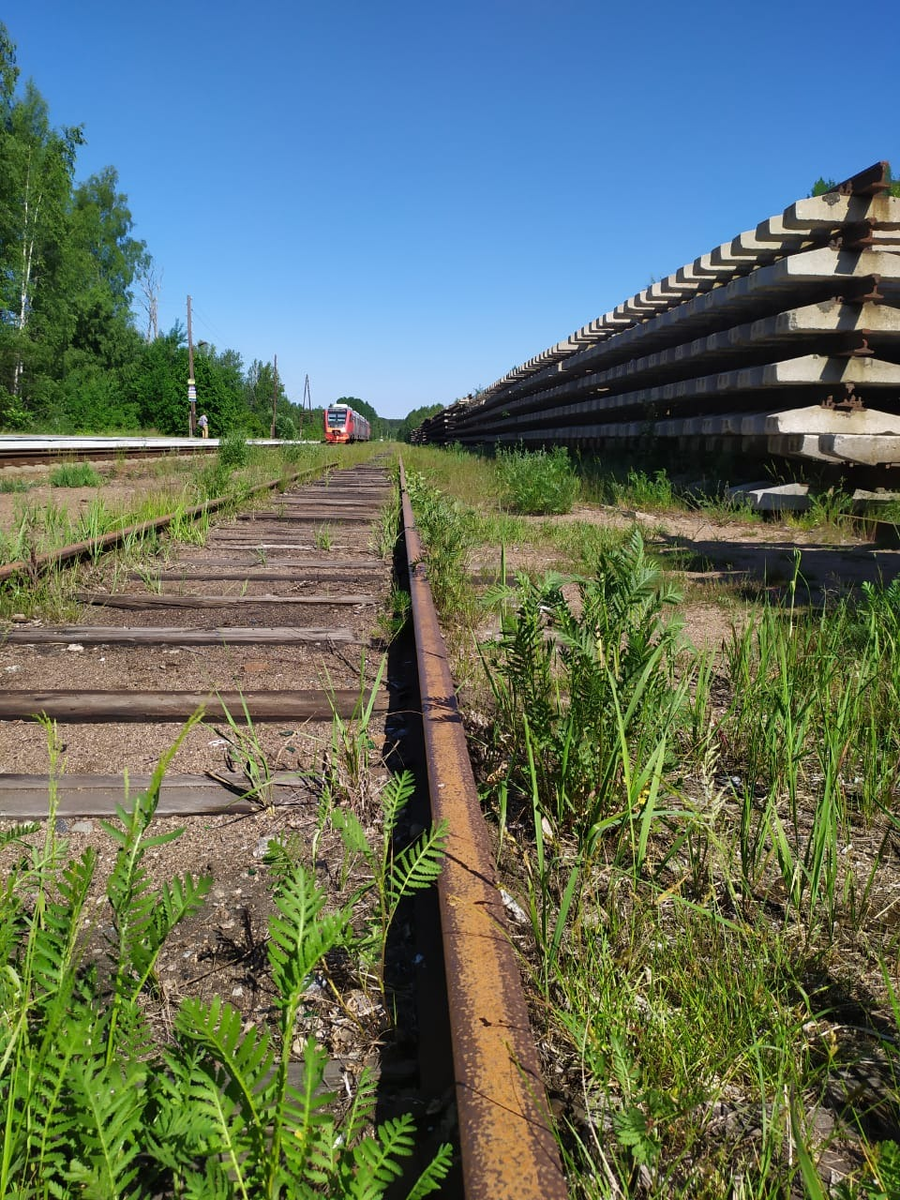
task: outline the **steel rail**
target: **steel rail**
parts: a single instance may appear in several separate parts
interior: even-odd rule
[[[60,563],[100,553],[111,549],[134,536],[141,537],[151,532],[164,529],[176,518],[192,519],[215,511],[235,501],[234,496],[223,496],[208,500],[199,505],[126,527],[95,538],[86,540],[35,556],[28,560],[18,560],[0,567],[0,584],[22,574],[33,575]],[[317,468],[295,472],[290,475],[266,482],[255,487],[245,495],[248,499],[284,484],[292,483],[314,473]],[[333,464],[326,464],[325,470]]]
[[[409,575],[429,786],[434,822],[448,822],[446,857],[438,887],[447,984],[465,1200],[560,1200],[567,1195],[515,953],[507,932],[504,908],[495,880],[496,871],[474,779],[443,636],[438,623],[401,460],[400,467],[401,506]]]

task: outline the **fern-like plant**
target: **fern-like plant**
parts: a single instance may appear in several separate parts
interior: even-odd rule
[[[82,1194],[123,1195],[135,1176],[136,1137],[144,1101],[142,1082],[145,1070],[133,1054],[110,1066],[104,1058],[105,1005],[94,973],[83,970],[85,907],[97,856],[89,849],[79,860],[66,862],[66,843],[57,836],[56,825],[59,746],[54,726],[45,721],[51,763],[49,809],[43,836],[13,870],[13,881],[0,906],[0,941],[8,951],[0,992],[3,999],[0,1041],[0,1107],[4,1137],[0,1154],[0,1197],[12,1195],[66,1196],[74,1183]]]
[[[177,924],[200,908],[212,884],[211,876],[195,878],[189,873],[166,882],[158,891],[153,889],[142,862],[147,850],[169,843],[181,836],[183,828],[148,837],[147,830],[158,806],[160,790],[166,769],[189,731],[202,719],[202,713],[197,713],[188,721],[156,767],[148,790],[135,798],[131,807],[117,806],[118,822],[101,822],[120,847],[107,887],[115,931],[113,993],[106,1034],[106,1065],[110,1066],[117,1054],[121,1053],[123,1035],[143,1039],[141,1015],[136,1003],[138,997],[147,985],[155,986],[155,967],[164,942]],[[139,1052],[139,1041],[133,1049]]]
[[[382,817],[381,838],[371,845],[359,820],[351,810],[334,809],[332,820],[350,854],[363,858],[371,876],[358,888],[353,901],[354,905],[365,897],[372,897],[373,911],[367,931],[357,948],[378,965],[378,979],[383,980],[389,930],[403,898],[434,884],[441,872],[447,835],[446,822],[442,822],[425,833],[414,843],[398,851],[395,839],[400,814],[413,793],[415,784],[411,772],[405,771],[391,777],[381,793]]]
[[[153,889],[142,862],[146,852],[179,834],[148,835],[165,769],[196,716],[157,767],[147,792],[118,809],[118,821],[105,824],[119,847],[106,892],[114,920],[107,973],[85,965],[87,899],[94,875],[95,853],[67,862],[67,845],[56,832],[58,745],[53,727],[47,724],[51,758],[50,807],[43,838],[30,845],[39,826],[25,826],[3,833],[0,844],[23,849],[0,894],[0,1157],[0,1198],[59,1200],[84,1196],[138,1200],[170,1195],[218,1200],[324,1196],[378,1200],[401,1173],[400,1161],[412,1151],[412,1123],[406,1116],[374,1128],[374,1084],[364,1076],[346,1119],[337,1123],[323,1085],[327,1055],[311,1038],[305,1045],[302,1081],[294,1087],[287,1071],[302,1001],[312,974],[332,948],[350,942],[348,909],[326,914],[325,896],[295,858],[284,855],[276,873],[275,908],[270,924],[269,955],[278,1019],[272,1032],[245,1027],[240,1012],[221,1000],[185,999],[175,1019],[176,1042],[160,1050],[149,1036],[142,1013],[141,993],[153,988],[159,951],[177,923],[200,906],[210,881],[185,875]],[[416,1200],[434,1190],[449,1168],[450,1148],[444,1146],[407,1195]]]
[[[325,896],[303,864],[276,854],[276,911],[270,921],[269,960],[277,995],[278,1035],[243,1030],[241,1014],[219,998],[208,1004],[193,1000],[183,1003],[176,1022],[178,1045],[167,1056],[171,1072],[166,1084],[168,1120],[165,1140],[154,1143],[159,1158],[171,1166],[175,1194],[277,1198],[328,1196],[378,1200],[402,1172],[397,1160],[413,1152],[411,1120],[403,1118],[366,1132],[374,1112],[374,1088],[370,1076],[363,1072],[354,1104],[338,1129],[323,1084],[328,1055],[312,1038],[305,1042],[302,1079],[298,1087],[289,1082],[288,1067],[299,1009],[313,973],[329,951],[345,940],[349,926],[350,908],[324,915]],[[450,1148],[444,1146],[408,1195],[417,1199],[434,1190],[449,1168]],[[199,1116],[196,1125],[186,1125],[170,1115],[188,1107]],[[177,1136],[181,1152],[176,1162],[170,1144]]]

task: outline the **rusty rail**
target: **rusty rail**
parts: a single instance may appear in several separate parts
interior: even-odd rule
[[[503,906],[495,881],[496,871],[481,810],[443,637],[436,616],[401,460],[400,467],[401,496],[422,707],[427,767],[433,819],[447,821],[449,832],[445,862],[438,888],[446,970],[465,1200],[560,1200],[567,1195],[516,959],[508,936]]]
[[[130,537],[142,537],[151,532],[164,530],[175,518],[192,519],[214,512],[236,500],[234,496],[224,496],[208,500],[196,506],[116,530],[96,538],[70,544],[59,549],[36,555],[31,560],[18,560],[0,567],[0,584],[18,575],[34,575],[56,564],[94,555],[111,549],[123,543]],[[287,476],[265,482],[246,493],[248,499],[284,484],[292,483],[314,473],[314,469],[307,468]]]

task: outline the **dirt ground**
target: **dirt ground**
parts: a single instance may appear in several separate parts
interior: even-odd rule
[[[740,602],[758,600],[766,592],[771,598],[787,597],[799,554],[797,604],[819,604],[831,597],[852,593],[865,581],[888,583],[900,574],[900,549],[883,547],[849,530],[806,531],[776,517],[758,521],[715,519],[701,513],[647,512],[597,505],[577,505],[571,514],[552,518],[555,522],[588,524],[623,530],[639,525],[647,544],[668,567],[685,597],[677,612],[684,623],[685,635],[697,648],[717,647],[743,619]],[[511,545],[505,549],[508,571],[542,572],[558,564],[558,554],[553,550]],[[476,569],[496,570],[496,549],[479,556]],[[525,521],[539,526],[549,519],[544,517],[524,517]]]

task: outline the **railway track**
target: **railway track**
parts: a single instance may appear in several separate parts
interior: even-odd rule
[[[264,988],[254,976],[268,901],[260,858],[275,837],[317,840],[324,760],[335,751],[335,729],[349,730],[365,711],[364,740],[392,755],[421,718],[428,799],[423,820],[447,820],[448,840],[440,887],[440,947],[430,939],[426,901],[419,899],[418,941],[400,945],[394,973],[412,978],[408,960],[444,963],[449,995],[435,1008],[435,969],[418,1008],[417,1066],[400,1065],[407,1100],[421,1115],[442,1108],[442,1129],[458,1124],[457,1165],[441,1193],[473,1200],[564,1196],[565,1187],[546,1113],[544,1091],[467,752],[408,498],[403,496],[400,571],[408,573],[417,651],[394,648],[382,675],[376,625],[391,583],[389,567],[369,547],[379,508],[393,496],[386,470],[375,461],[292,487],[267,506],[214,525],[204,547],[183,547],[170,557],[126,572],[102,564],[87,571],[77,597],[83,613],[78,623],[14,622],[0,637],[0,819],[6,823],[46,817],[50,804],[75,851],[91,845],[108,861],[112,853],[98,820],[113,816],[129,787],[132,794],[148,786],[156,762],[172,745],[182,724],[202,706],[205,718],[186,733],[160,789],[157,823],[186,825],[178,850],[184,861],[213,875],[214,889],[208,913],[161,965],[162,978],[173,995],[192,991],[229,1000],[249,1024],[265,1020]],[[350,1090],[354,1071],[338,1040],[330,1043],[336,1081]],[[64,768],[48,769],[48,732],[38,715],[54,723]],[[383,1080],[398,1072],[389,1050],[380,1064]],[[341,873],[336,860],[317,864],[326,875]]]

